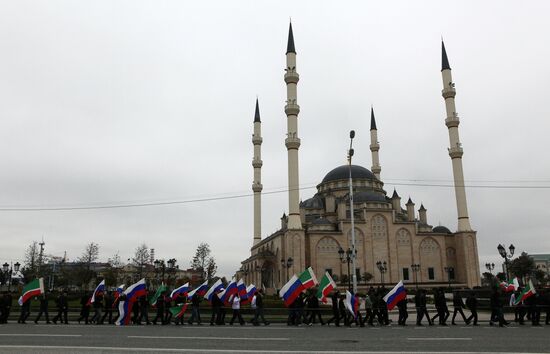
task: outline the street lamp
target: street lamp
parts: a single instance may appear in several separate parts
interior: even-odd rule
[[[286,268],[286,276],[287,282],[289,277],[288,269],[293,266],[293,261],[292,257],[289,257],[286,261],[283,257],[283,259],[281,259],[281,264],[282,268]]]
[[[448,279],[448,286],[450,290],[451,288],[451,274],[455,275],[454,274],[454,268],[452,267],[444,267],[445,272],[447,273]]]
[[[2,270],[4,274],[4,276],[8,278],[8,292],[10,292],[11,288],[13,274],[18,272],[20,268],[20,264],[21,263],[17,262],[12,266],[6,262],[2,266]]]
[[[159,282],[159,273],[161,274],[161,278],[163,284],[164,282],[164,277],[166,269],[166,265],[164,261],[165,260],[158,260],[158,259],[154,261],[154,266],[157,279],[157,282]]]
[[[486,263],[485,265],[487,270],[489,271],[491,275],[493,275],[492,273],[493,269],[494,271],[495,265],[494,263]]]
[[[352,249],[348,248],[345,252],[340,246],[338,252],[340,260],[343,263],[347,263],[348,286],[349,291],[352,291],[351,277],[350,270],[350,264],[354,258]]]
[[[506,270],[506,280],[509,281],[509,262],[513,256],[514,254],[515,248],[512,243],[509,247],[509,255],[505,248],[502,244],[497,245],[497,249],[502,258],[504,258]]]
[[[356,270],[356,253],[357,253],[355,245],[355,234],[354,211],[353,193],[352,176],[352,172],[351,168],[352,164],[352,158],[354,153],[354,149],[352,147],[353,139],[355,136],[355,131],[351,129],[350,134],[350,147],[348,151],[349,173],[349,187],[350,203],[351,225],[351,253],[353,269],[354,271],[352,276],[353,282],[353,293],[355,294],[357,291],[357,278],[355,268]],[[349,260],[348,262],[348,279],[349,277]]]
[[[420,269],[420,264],[412,264],[411,266],[411,270],[412,268],[415,284],[415,288],[418,289],[418,273]]]
[[[387,262],[385,261],[379,261],[375,263],[377,264],[376,265],[381,274],[381,278],[382,286],[384,286],[384,273],[387,272]]]
[[[167,267],[167,270],[168,274],[167,281],[168,285],[170,282],[170,278],[171,274],[174,274],[174,281],[175,279],[175,274],[178,267],[177,265],[176,267],[177,260],[174,258],[167,260],[168,269]]]

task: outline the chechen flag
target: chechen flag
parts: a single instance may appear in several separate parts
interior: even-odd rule
[[[300,274],[299,279],[302,285],[301,290],[306,290],[315,286],[319,284],[312,268],[310,267]]]
[[[40,279],[35,279],[24,286],[23,291],[21,296],[18,300],[19,305],[21,306],[27,301],[33,297],[36,296],[40,295],[44,293],[44,289],[43,278],[38,278]]]
[[[384,296],[383,300],[386,302],[388,310],[392,310],[397,304],[399,302],[404,299],[406,299],[407,294],[402,281],[400,281],[393,289]]]
[[[319,288],[317,294],[317,298],[323,302],[323,303],[327,303],[327,298],[331,291],[333,291],[336,287],[336,285],[332,278],[328,272],[325,272],[325,274],[321,280],[319,286]]]
[[[522,302],[523,301],[537,293],[536,292],[535,288],[533,285],[531,280],[529,280],[529,282],[522,291],[521,293],[516,299],[514,303],[514,306],[516,306]]]

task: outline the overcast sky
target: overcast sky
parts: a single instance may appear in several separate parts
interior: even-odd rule
[[[514,244],[518,252],[550,253],[549,211],[550,181],[548,81],[550,77],[550,48],[548,44],[550,3],[546,1],[241,1],[0,1],[0,209],[0,262],[22,260],[27,244],[44,237],[48,254],[77,258],[87,242],[98,242],[102,261],[118,252],[125,261],[141,242],[156,250],[157,258],[175,258],[186,268],[199,242],[209,242],[222,275],[231,275],[249,254],[253,233],[252,166],[253,147],[251,141],[255,96],[259,96],[264,140],[262,147],[264,192],[279,191],[287,187],[286,117],[283,110],[287,93],[283,79],[288,25],[291,16],[297,52],[298,89],[301,187],[314,187],[333,168],[345,163],[349,129],[356,130],[354,163],[370,168],[369,133],[370,105],[375,107],[380,145],[381,177],[389,194],[395,186],[405,202],[408,197],[428,208],[428,223],[456,229],[457,214],[453,188],[425,184],[452,185],[444,102],[441,96],[441,39],[443,35],[457,91],[456,101],[464,152],[463,161],[466,184],[487,187],[466,189],[471,222],[478,235],[480,263],[501,261],[496,250],[497,243]],[[282,212],[288,212],[287,192],[263,195],[262,238],[279,229]],[[238,195],[242,198],[134,208],[60,211],[5,211],[10,208],[102,206],[144,202],[185,201]],[[302,200],[311,197],[316,191],[312,188],[300,191]]]

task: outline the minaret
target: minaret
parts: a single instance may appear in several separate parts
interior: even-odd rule
[[[261,239],[261,192],[263,188],[261,181],[261,168],[263,164],[261,157],[261,146],[262,142],[261,131],[261,124],[258,99],[257,98],[256,103],[254,121],[254,132],[252,138],[252,142],[254,146],[254,155],[252,163],[254,171],[254,180],[252,185],[252,189],[254,193],[254,224],[253,245],[256,245]]]
[[[286,55],[286,66],[284,78],[287,88],[287,99],[285,108],[285,112],[287,116],[287,138],[285,139],[288,155],[288,177],[289,199],[288,229],[302,229],[299,207],[299,173],[298,152],[300,145],[300,140],[298,137],[298,125],[297,120],[300,108],[297,102],[297,84],[299,80],[299,76],[296,70],[296,55],[292,27],[290,23],[289,31]]]
[[[456,111],[454,98],[456,94],[455,86],[452,80],[451,70],[443,41],[442,42],[442,74],[443,86],[442,95],[445,101],[447,119],[444,120],[449,132],[450,146],[448,151],[452,161],[454,180],[455,192],[458,214],[458,231],[472,231],[470,224],[468,214],[465,188],[462,161],[463,150],[460,141],[458,127],[460,121]]]
[[[380,148],[377,137],[377,130],[374,113],[372,105],[371,108],[371,125],[370,129],[371,141],[370,147],[372,158],[372,165],[371,170],[377,179],[380,180],[381,167],[379,163],[379,157],[378,152]]]
[[[415,213],[414,208],[415,204],[413,202],[410,197],[409,198],[406,204],[407,211],[408,221],[414,221],[415,219]]]

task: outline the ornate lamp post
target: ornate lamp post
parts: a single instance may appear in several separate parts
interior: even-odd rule
[[[489,271],[492,276],[494,274],[492,273],[495,267],[495,264],[493,263],[486,263],[485,265],[487,270]]]
[[[354,150],[352,147],[353,139],[355,136],[355,131],[351,129],[350,134],[350,147],[348,151],[349,173],[349,185],[350,205],[351,227],[351,248],[350,252],[353,269],[354,270],[352,275],[353,285],[353,293],[355,294],[357,291],[357,277],[355,269],[356,269],[356,256],[357,252],[356,249],[355,234],[354,211],[353,193],[352,176],[352,172],[351,168],[352,164],[352,158],[354,154]],[[348,279],[350,275],[349,266],[349,260],[348,263]]]
[[[417,274],[420,270],[420,264],[412,264],[411,266],[411,270],[412,268],[415,284],[415,288],[418,289],[418,274]]]
[[[164,283],[164,277],[166,269],[166,265],[164,261],[165,260],[158,260],[158,259],[154,261],[154,265],[157,281],[158,284],[161,280],[161,282]],[[161,274],[160,278],[159,275],[159,274]]]
[[[18,272],[20,268],[20,264],[21,263],[17,262],[12,266],[6,262],[2,266],[2,270],[3,272],[5,277],[7,277],[8,285],[8,291],[9,293],[11,289],[12,279],[13,274]]]
[[[352,287],[350,271],[350,263],[352,263],[354,257],[352,249],[349,248],[345,251],[340,247],[338,251],[339,257],[342,263],[347,263],[348,286],[348,288],[350,292],[352,291]]]
[[[168,285],[170,282],[170,278],[173,273],[174,276],[174,282],[175,280],[175,274],[178,268],[178,266],[176,266],[177,260],[174,258],[167,260],[167,271],[168,275],[167,280]]]
[[[387,271],[387,262],[385,261],[378,261],[377,260],[376,265],[381,274],[381,278],[382,286],[384,286],[384,273],[388,272]]]
[[[447,273],[448,279],[448,288],[451,289],[451,274],[454,274],[454,268],[452,267],[444,267],[445,272]]]
[[[287,282],[289,277],[288,269],[293,266],[293,261],[292,257],[289,257],[287,260],[283,259],[281,259],[281,264],[282,268],[286,268],[286,276]]]
[[[504,258],[505,265],[506,269],[506,281],[509,281],[509,262],[513,256],[514,254],[515,248],[512,243],[508,248],[509,250],[509,255],[508,253],[503,245],[499,244],[497,247],[497,249],[502,258]]]

